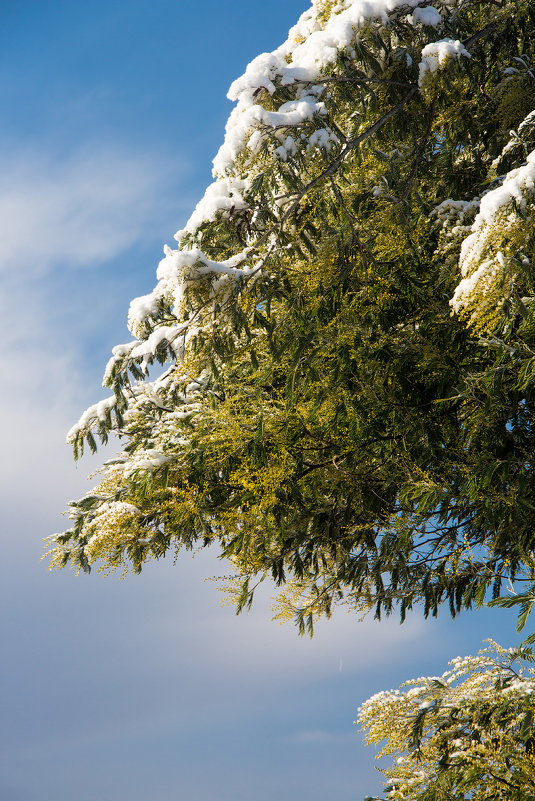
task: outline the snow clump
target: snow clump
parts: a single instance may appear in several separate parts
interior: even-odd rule
[[[511,246],[523,244],[515,241],[525,228],[525,217],[535,197],[535,150],[528,155],[526,164],[509,172],[500,186],[488,192],[481,199],[479,211],[475,218],[470,234],[462,244],[459,261],[462,279],[458,285],[450,302],[454,312],[468,314],[472,321],[477,315],[479,306],[487,300],[492,300],[497,283],[506,266],[504,251],[510,250]]]
[[[421,89],[432,75],[439,70],[443,70],[450,60],[458,60],[463,56],[471,59],[470,54],[459,40],[455,40],[447,38],[439,41],[430,43],[423,48],[422,53],[422,57],[419,66],[419,77],[418,84]]]

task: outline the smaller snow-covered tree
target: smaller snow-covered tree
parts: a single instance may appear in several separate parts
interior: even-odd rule
[[[377,758],[391,757],[392,765],[381,769],[387,780],[387,798],[391,801],[456,801],[467,798],[473,801],[529,801],[535,797],[535,669],[529,665],[534,661],[531,649],[507,650],[490,641],[490,645],[474,656],[452,659],[449,670],[439,677],[423,677],[406,682],[399,690],[381,692],[366,701],[359,711],[358,721],[365,732],[367,744],[386,742]]]

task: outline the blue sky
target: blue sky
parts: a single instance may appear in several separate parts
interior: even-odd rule
[[[90,457],[75,468],[64,435],[85,407],[100,397],[100,378],[112,345],[130,338],[124,323],[130,298],[151,290],[162,247],[185,222],[207,183],[231,105],[225,98],[229,84],[255,55],[278,45],[307,2],[303,0],[244,1],[120,0],[85,3],[45,0],[4,0],[0,5],[0,226],[0,307],[3,342],[1,501],[3,542],[0,587],[2,599],[0,682],[1,691],[0,798],[4,801],[201,801],[352,801],[381,790],[371,749],[364,749],[353,722],[358,705],[373,693],[415,675],[442,672],[449,658],[476,650],[486,635],[510,643],[513,622],[507,613],[485,611],[455,620],[424,621],[415,614],[401,628],[396,620],[360,622],[342,612],[320,627],[313,641],[298,638],[294,629],[271,622],[268,600],[261,600],[251,614],[236,618],[205,577],[223,572],[210,553],[148,566],[141,576],[74,576],[67,572],[49,573],[41,560],[43,537],[66,526],[61,514],[68,499],[86,492],[86,476],[100,461]]]

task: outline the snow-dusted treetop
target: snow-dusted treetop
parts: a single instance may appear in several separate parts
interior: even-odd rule
[[[198,331],[190,318],[182,319],[180,312],[188,284],[201,276],[211,276],[214,290],[229,286],[228,276],[235,280],[253,276],[260,269],[254,239],[244,251],[221,263],[208,258],[194,243],[202,226],[228,216],[246,214],[250,207],[247,195],[258,169],[254,164],[254,158],[266,142],[278,137],[281,143],[274,150],[275,156],[284,161],[299,150],[329,152],[338,141],[337,133],[328,125],[322,123],[328,113],[322,98],[326,90],[325,78],[342,53],[354,59],[360,29],[375,23],[379,28],[388,27],[393,16],[418,29],[436,29],[442,22],[442,14],[425,0],[315,0],[291,30],[285,43],[272,52],[259,55],[248,66],[244,74],[232,83],[227,96],[237,102],[227,121],[224,141],[213,162],[215,181],[209,185],[183,229],[174,234],[179,246],[177,250],[164,246],[165,257],[157,269],[158,283],[152,293],[133,300],[128,315],[129,328],[135,335],[158,316],[157,310],[162,300],[172,298],[181,322],[146,338],[116,347],[105,374],[105,384],[109,384],[114,368],[128,360],[148,365],[163,339],[170,343],[175,354],[182,357],[189,330]],[[447,38],[425,46],[419,66],[419,81],[444,68],[448,61],[470,55],[459,42]],[[287,87],[293,98],[271,109],[277,87]],[[69,442],[86,425],[70,430]],[[290,135],[289,131],[299,131],[299,137]],[[262,104],[260,95],[263,91],[267,97]],[[307,135],[300,132],[308,125]]]
[[[281,604],[311,618],[343,600],[359,607],[400,605],[402,613],[423,599],[427,613],[448,598],[452,612],[483,599],[488,589],[528,568],[523,550],[511,537],[527,537],[531,518],[518,499],[530,497],[531,401],[525,397],[535,365],[529,330],[534,297],[532,224],[534,207],[535,97],[531,38],[535,12],[528,0],[506,0],[501,4],[471,0],[314,0],[278,49],[257,56],[228,90],[234,103],[214,165],[214,179],[158,265],[154,291],[132,301],[127,317],[132,339],[114,347],[103,378],[113,394],[88,408],[67,435],[76,453],[115,432],[125,450],[105,468],[97,489],[71,505],[73,528],[53,538],[53,560],[87,569],[94,560],[140,568],[145,558],[215,540],[245,582],[238,594],[238,607],[249,601],[248,578],[270,576],[289,589]],[[163,374],[147,377],[154,363],[165,365]]]

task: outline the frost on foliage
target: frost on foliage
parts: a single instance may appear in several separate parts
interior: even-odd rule
[[[527,220],[533,221],[535,194],[535,150],[528,155],[526,164],[509,172],[498,187],[487,192],[481,200],[478,213],[471,228],[471,232],[462,243],[459,262],[462,279],[458,285],[450,302],[453,310],[481,328],[491,325],[506,298],[510,295],[515,277],[516,265],[528,259],[523,248],[527,244],[526,233]]]
[[[535,709],[535,669],[524,667],[524,659],[531,660],[531,652],[509,650],[492,642],[475,656],[458,657],[450,661],[448,670],[440,676],[422,677],[408,681],[398,690],[383,691],[368,699],[359,710],[358,722],[364,731],[367,744],[384,744],[376,759],[387,756],[392,758],[391,767],[381,769],[387,780],[388,798],[407,801],[422,797],[439,798],[446,788],[442,782],[444,775],[448,777],[448,797],[469,797],[476,801],[490,797],[487,793],[505,786],[514,790],[516,781],[524,790],[535,789],[533,782],[535,762],[526,741],[531,731],[524,729],[524,721],[530,721]]]

